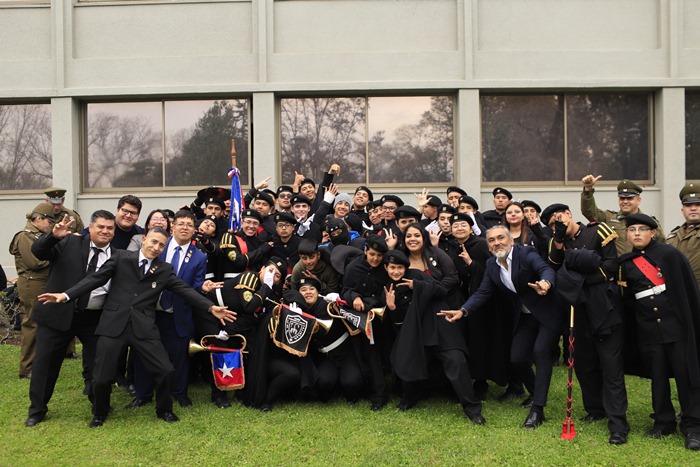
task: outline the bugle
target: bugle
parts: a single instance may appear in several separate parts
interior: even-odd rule
[[[207,335],[202,337],[198,345],[193,339],[190,340],[188,350],[189,355],[193,355],[200,352],[220,352],[224,353],[233,352],[240,350],[243,352],[246,347],[247,343],[246,339],[243,335],[239,334],[235,334],[231,336],[240,338],[242,342],[242,346],[240,349],[236,349],[213,346],[206,344],[206,338],[217,338],[217,335]]]

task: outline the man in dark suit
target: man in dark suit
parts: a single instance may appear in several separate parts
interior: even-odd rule
[[[161,339],[174,367],[171,396],[183,407],[191,406],[192,402],[188,395],[189,371],[189,357],[188,352],[189,340],[194,337],[194,325],[191,306],[182,298],[166,290],[161,296],[156,313],[156,324],[159,330]],[[170,264],[178,277],[198,291],[209,292],[215,284],[209,280],[205,280],[207,256],[191,243],[195,230],[196,215],[188,210],[180,210],[174,215],[173,235],[169,238],[159,259]],[[153,391],[150,376],[138,356],[134,361],[135,367],[134,380],[136,395],[127,408],[139,407],[151,401]]]
[[[100,318],[108,287],[101,287],[73,302],[50,306],[37,302],[33,312],[38,325],[37,336],[37,353],[34,364],[36,370],[30,384],[30,407],[25,426],[32,427],[43,420],[48,410],[48,403],[52,396],[68,343],[77,336],[83,344],[83,363],[86,394],[92,399],[91,382],[98,336],[94,333]],[[114,235],[115,217],[110,211],[99,210],[92,214],[87,235],[70,235],[74,220],[69,221],[67,216],[55,224],[51,231],[39,238],[32,246],[32,253],[41,260],[50,261],[51,268],[44,292],[61,291],[73,286],[86,276],[95,272],[114,253],[110,243]]]
[[[523,382],[530,393],[532,401],[526,400],[524,404],[530,405],[530,411],[522,427],[526,429],[535,429],[544,422],[544,413],[551,376],[554,356],[553,352],[562,330],[563,325],[561,307],[553,294],[547,295],[555,280],[555,272],[541,258],[536,250],[530,247],[515,246],[507,226],[497,225],[487,231],[486,237],[490,251],[495,255],[487,261],[484,277],[478,289],[459,310],[444,310],[439,313],[451,322],[456,321],[485,305],[489,299],[497,294],[509,297],[512,301],[515,325],[511,350],[511,365],[516,377]],[[537,372],[533,374],[531,363],[534,359]]]
[[[43,303],[60,303],[78,298],[112,279],[112,284],[96,332],[100,337],[98,341],[93,379],[94,398],[92,428],[102,426],[110,408],[111,384],[117,376],[120,351],[129,344],[139,356],[154,380],[156,388],[156,414],[167,422],[175,422],[179,420],[172,410],[172,401],[170,393],[170,380],[174,370],[163,345],[155,322],[156,306],[160,293],[166,290],[176,293],[187,300],[199,312],[210,312],[223,322],[235,320],[235,313],[224,307],[214,305],[175,275],[170,264],[159,259],[168,239],[168,234],[161,227],[155,227],[144,236],[143,247],[139,252],[117,251],[98,272],[87,277],[63,293],[43,293],[38,298]]]

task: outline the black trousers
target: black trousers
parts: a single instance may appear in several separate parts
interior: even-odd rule
[[[317,387],[319,399],[323,401],[327,401],[333,396],[333,391],[339,383],[343,396],[349,401],[354,401],[359,398],[363,383],[363,379],[360,367],[355,356],[349,339],[338,348],[327,354],[322,355],[317,363],[318,376]]]
[[[561,333],[542,326],[532,314],[526,313],[521,313],[514,334],[511,349],[511,367],[516,379],[522,381],[526,388],[533,397],[533,406],[542,407],[546,406],[548,392],[551,380],[555,347]],[[536,368],[536,374],[532,368],[533,360]]]
[[[301,370],[299,364],[299,358],[293,356],[277,355],[271,355],[267,363],[267,372],[268,382],[265,403],[270,405],[284,397],[290,397],[297,393],[301,382]]]
[[[664,429],[676,429],[676,414],[671,399],[670,386],[667,375],[672,374],[676,381],[678,396],[681,408],[681,431],[686,435],[690,433],[700,433],[700,391],[690,385],[687,363],[687,342],[684,340],[665,344],[639,344],[640,350],[643,359],[646,363],[651,374],[652,398],[652,404],[654,412],[655,426]]]
[[[97,345],[96,359],[93,377],[94,400],[93,411],[94,416],[106,417],[110,409],[111,384],[116,380],[119,367],[121,351],[129,345],[138,356],[155,383],[156,401],[156,411],[159,415],[165,412],[172,412],[172,400],[170,392],[172,374],[174,370],[166,351],[160,339],[140,339],[135,336],[131,320],[119,337],[100,336]]]
[[[48,403],[52,397],[64,358],[68,344],[77,336],[83,344],[83,377],[86,382],[91,384],[93,373],[98,337],[94,334],[101,315],[101,310],[74,313],[70,329],[61,331],[38,324],[36,340],[36,354],[33,364],[33,370],[29,389],[30,405],[28,413],[29,417],[36,417],[43,418],[48,410]],[[92,401],[92,391],[88,396]]]
[[[608,420],[608,428],[611,433],[618,432],[628,433],[630,429],[626,416],[628,404],[624,378],[623,345],[624,341],[624,330],[621,325],[611,330],[609,335],[601,336],[596,336],[591,333],[587,315],[583,311],[575,315],[574,366],[577,378],[581,388],[584,408],[591,415],[607,416]]]

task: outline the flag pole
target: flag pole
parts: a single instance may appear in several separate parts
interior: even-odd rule
[[[231,178],[231,189],[229,227],[229,231],[234,232],[240,229],[241,217],[241,212],[245,210],[244,199],[240,182],[240,173],[237,168],[236,157],[235,141],[232,137],[231,142],[231,168],[228,173],[228,177]]]
[[[570,321],[568,343],[568,356],[567,365],[568,369],[567,380],[567,393],[566,416],[565,420],[562,424],[562,433],[560,437],[562,439],[571,440],[575,438],[576,434],[574,423],[571,416],[572,414],[572,394],[573,380],[574,358],[574,306],[572,305],[570,309]]]

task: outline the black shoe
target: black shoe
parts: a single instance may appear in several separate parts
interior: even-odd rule
[[[382,410],[385,405],[385,403],[383,402],[373,402],[370,407],[372,411],[378,411]]]
[[[403,412],[408,410],[414,407],[417,403],[416,401],[406,400],[407,399],[402,399],[396,406],[399,411]]]
[[[522,388],[522,386],[509,385],[506,390],[502,395],[498,397],[499,402],[504,402],[514,398],[519,398],[525,396],[525,392]]]
[[[263,404],[260,408],[260,409],[263,413],[267,413],[272,411],[272,406],[269,404]]]
[[[544,414],[535,411],[531,411],[526,418],[526,419],[522,426],[523,429],[535,429],[539,427],[545,420]]]
[[[520,406],[523,408],[528,408],[528,409],[532,407],[533,397],[534,396],[529,396],[521,402]]]
[[[90,428],[95,428],[103,426],[105,419],[105,417],[99,416],[94,416],[92,420],[89,425]]]
[[[179,418],[172,412],[164,412],[160,414],[157,414],[158,417],[168,423],[172,423],[180,421],[179,420]]]
[[[30,416],[25,422],[25,427],[33,427],[42,422],[43,418],[44,417],[34,416]]]
[[[193,406],[193,402],[192,401],[187,395],[183,396],[175,397],[175,399],[179,404],[182,407],[189,407]]]
[[[69,352],[65,354],[64,359],[71,360],[76,360],[80,358],[75,352]]]
[[[131,397],[135,397],[136,396],[136,392],[135,385],[133,384],[128,384],[126,387],[126,391]]]
[[[131,401],[131,402],[124,407],[126,409],[135,408],[143,406],[149,403],[151,401],[143,399],[135,398]]]
[[[19,377],[20,381],[22,379],[31,379],[31,372],[30,372],[26,374],[20,374]]]
[[[231,402],[230,402],[225,394],[219,394],[215,396],[214,396],[212,400],[213,403],[219,408],[227,408],[231,407]]]
[[[622,445],[627,443],[627,434],[622,432],[612,432],[609,439],[609,444],[614,445]]]
[[[606,416],[604,415],[594,414],[590,414],[590,413],[580,418],[580,421],[585,422],[594,422],[602,420],[606,418]]]
[[[676,431],[676,426],[672,429],[668,428],[664,429],[660,427],[655,426],[644,434],[645,438],[646,437],[658,439],[674,434]]]
[[[480,414],[475,414],[477,415],[467,415],[467,418],[473,423],[477,425],[482,425],[486,424],[486,421],[484,417]]]
[[[696,451],[700,450],[700,433],[688,433],[687,437],[686,435],[685,448],[687,449]]]

